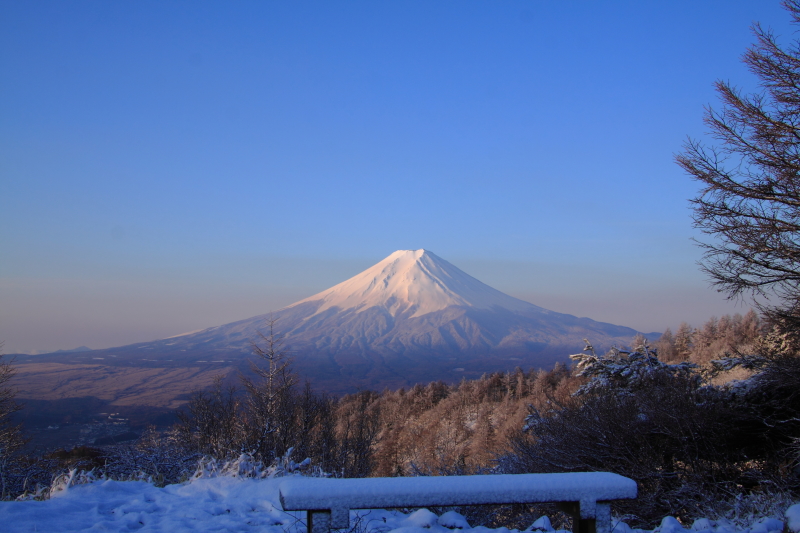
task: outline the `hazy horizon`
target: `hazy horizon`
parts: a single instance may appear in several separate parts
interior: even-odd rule
[[[302,286],[303,276],[312,277],[315,266],[332,267],[317,260],[287,260],[280,275],[287,280],[286,286],[263,286],[255,282],[223,285],[215,295],[202,285],[168,280],[160,287],[165,291],[172,291],[170,300],[176,309],[192,311],[168,324],[156,323],[166,310],[162,310],[148,325],[149,302],[132,294],[125,295],[126,301],[135,305],[128,309],[116,309],[114,299],[119,296],[108,292],[109,284],[101,284],[103,292],[99,292],[95,283],[88,284],[81,289],[87,297],[99,303],[93,323],[83,324],[84,317],[70,319],[64,309],[55,309],[53,315],[62,317],[60,322],[65,325],[56,338],[56,344],[43,349],[11,350],[6,342],[4,353],[43,353],[60,349],[68,350],[85,345],[92,349],[101,349],[164,338],[239,320],[277,310],[330,287],[352,276],[343,272],[349,267],[363,270],[356,261],[337,261],[329,272],[317,272],[316,277],[327,281],[324,287]],[[510,295],[551,310],[625,326],[644,332],[662,331],[668,327],[675,329],[679,322],[667,323],[674,315],[674,307],[690,306],[681,320],[698,326],[713,315],[745,313],[750,307],[725,301],[720,295],[718,303],[709,298],[706,285],[664,285],[650,289],[646,288],[647,277],[625,280],[628,288],[621,297],[613,287],[623,281],[618,279],[611,286],[593,285],[602,279],[606,280],[622,277],[619,273],[598,271],[581,278],[571,277],[580,274],[580,269],[565,264],[554,270],[547,265],[492,261],[464,260],[450,262],[480,280]],[[568,294],[535,289],[536,274],[547,274],[547,282],[559,287],[571,280],[575,291]],[[138,321],[148,326],[147,331],[118,332],[104,316],[110,316],[116,321],[121,315],[124,320]],[[528,290],[509,290],[507,280],[524,279],[526,272],[530,277]],[[94,343],[79,342],[94,325]],[[137,284],[127,287],[113,286],[112,290],[126,290],[136,293]],[[42,291],[51,294],[60,288],[55,284]],[[39,337],[38,331],[21,331],[34,339]],[[662,327],[647,327],[660,321],[667,324]],[[619,308],[619,302],[623,299],[630,308]],[[64,344],[64,338],[72,340],[72,344]],[[346,277],[333,280],[337,273]]]
[[[572,4],[409,2],[403,4],[295,2],[194,3],[0,2],[0,208],[0,340],[6,353],[109,347],[158,339],[274,311],[347,279],[401,248],[427,248],[497,290],[552,310],[647,331],[661,331],[685,321],[697,326],[713,315],[748,311],[711,289],[696,264],[700,256],[687,202],[698,188],[672,161],[687,136],[704,138],[703,106],[718,106],[712,83],[723,78],[750,92],[755,80],[739,60],[753,40],[749,26],[757,20],[788,40],[795,34],[778,1]]]

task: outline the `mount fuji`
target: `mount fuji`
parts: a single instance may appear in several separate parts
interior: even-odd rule
[[[212,371],[236,373],[252,355],[251,343],[273,323],[275,331],[282,336],[285,350],[294,357],[294,369],[320,389],[340,393],[363,389],[395,388],[440,379],[448,381],[477,377],[486,372],[535,367],[548,368],[584,347],[583,338],[589,339],[599,349],[629,344],[637,332],[633,329],[551,311],[503,293],[483,283],[428,250],[398,250],[364,272],[332,287],[275,312],[162,340],[102,350],[43,356],[19,356],[18,363],[39,362],[145,368],[196,368],[200,372]]]

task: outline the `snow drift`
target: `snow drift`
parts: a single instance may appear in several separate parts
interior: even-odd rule
[[[71,487],[46,501],[0,502],[0,523],[3,531],[9,533],[102,531],[123,533],[131,531],[154,532],[218,532],[305,533],[305,512],[290,513],[282,510],[278,495],[282,478],[261,480],[226,477],[213,477],[159,488],[143,481],[122,481],[105,480]],[[352,530],[358,533],[453,533],[460,531],[474,533],[519,533],[506,528],[491,529],[481,526],[471,527],[466,518],[453,510],[438,516],[425,508],[409,513],[385,510],[351,511]],[[744,528],[725,520],[698,519],[687,529],[674,518],[667,516],[653,533],[778,533],[785,527],[781,517],[756,517]],[[542,533],[555,533],[547,516],[538,519],[526,530]],[[800,506],[794,506],[786,513],[787,529],[790,533],[800,533],[796,522]],[[631,528],[623,522],[614,521],[614,533],[645,533]]]

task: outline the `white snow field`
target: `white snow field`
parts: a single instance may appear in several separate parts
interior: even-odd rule
[[[230,532],[305,533],[304,512],[288,513],[281,510],[277,490],[283,479],[255,479],[214,476],[159,488],[142,481],[120,481],[104,480],[70,487],[54,494],[49,500],[0,502],[0,531],[10,533],[34,532],[49,533],[86,531],[127,533],[132,531],[173,533],[186,532]],[[351,530],[360,533],[450,533],[457,530],[478,533],[513,533],[505,528],[490,530],[481,526],[471,528],[464,517],[451,511],[438,516],[424,508],[409,514],[388,510],[351,511]],[[687,530],[674,518],[667,516],[653,533],[781,533],[785,523],[775,518],[763,518],[754,522],[749,528],[738,530],[726,521],[698,520]],[[800,533],[800,505],[794,505],[786,512],[787,529],[793,533]],[[553,533],[549,518],[543,516],[526,530]],[[614,533],[644,533],[621,522],[615,522]]]
[[[307,302],[323,301],[315,314],[319,314],[331,308],[362,311],[374,307],[383,308],[393,316],[408,310],[413,310],[412,318],[445,309],[451,306],[460,306],[487,309],[498,307],[515,311],[545,310],[532,304],[505,294],[468,275],[445,260],[425,249],[413,250],[398,250],[372,267],[341,283],[289,306],[294,307]]]

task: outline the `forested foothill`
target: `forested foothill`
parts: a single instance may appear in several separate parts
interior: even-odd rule
[[[697,329],[684,323],[652,344],[640,336],[627,347],[596,355],[590,344],[584,353],[573,355],[571,367],[498,373],[455,384],[437,382],[381,393],[366,391],[337,398],[315,392],[309,384],[299,383],[274,331],[255,343],[254,378],[227,386],[220,379],[211,390],[195,391],[187,405],[178,412],[179,422],[168,429],[151,428],[135,443],[54,451],[38,457],[26,457],[9,448],[2,464],[4,498],[46,498],[52,487],[101,477],[150,480],[158,486],[216,473],[247,477],[269,477],[290,472],[337,477],[397,476],[580,471],[612,471],[637,480],[641,497],[616,509],[633,525],[654,527],[666,514],[688,520],[703,516],[758,513],[771,506],[780,506],[800,496],[800,361],[792,340],[753,312],[712,319]],[[473,523],[525,525],[544,513],[557,517],[556,510],[541,506],[527,509],[507,508],[461,510]]]

